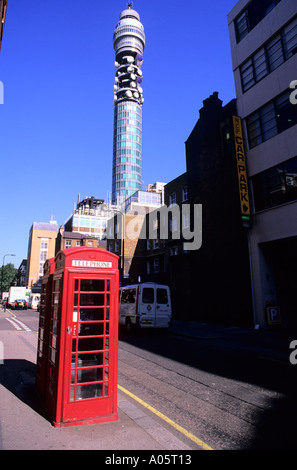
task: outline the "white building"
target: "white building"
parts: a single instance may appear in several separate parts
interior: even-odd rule
[[[280,317],[282,327],[297,328],[297,136],[297,105],[293,104],[291,82],[297,79],[297,0],[239,0],[229,14],[228,19],[230,40],[237,101],[238,114],[242,121],[249,181],[250,198],[252,213],[251,226],[248,230],[254,311],[254,323],[264,327],[272,322],[277,324]]]

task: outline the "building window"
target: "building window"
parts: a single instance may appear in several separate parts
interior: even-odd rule
[[[280,33],[267,43],[240,67],[241,80],[243,93],[249,89],[267,75],[273,71],[285,61],[289,59],[294,54],[297,52],[297,17],[291,23],[284,28]]]
[[[172,247],[170,247],[170,256],[174,256],[178,255],[178,247],[176,246]]]
[[[182,190],[182,202],[184,202],[188,200],[188,189],[186,185]]]
[[[172,193],[169,197],[169,206],[175,205],[176,203],[176,193]]]
[[[190,221],[189,214],[190,213],[186,212],[184,214],[183,212],[182,219],[182,227],[183,229],[190,228]]]
[[[77,247],[81,246],[81,241],[76,241],[76,245]]]
[[[250,31],[248,17],[248,12],[246,9],[235,21],[235,26],[237,42],[240,42],[249,32]]]
[[[71,248],[72,244],[72,241],[70,240],[66,240],[65,243],[65,247],[66,249]]]
[[[251,149],[276,135],[291,127],[297,123],[297,113],[296,106],[291,105],[289,98],[291,92],[287,91],[266,105],[261,108],[246,119],[249,145],[250,150]]]
[[[236,37],[238,43],[261,21],[281,0],[252,0],[247,7],[235,20],[235,25]]]
[[[252,181],[254,197],[255,210],[258,211],[277,206],[292,201],[297,200],[297,157],[296,157],[269,169],[253,177]]]
[[[48,255],[48,239],[46,238],[41,238],[40,249],[39,265],[38,276],[41,277],[43,276],[43,270],[44,264],[47,259]]]
[[[154,258],[153,265],[153,267],[154,273],[158,273],[159,271],[159,258]]]

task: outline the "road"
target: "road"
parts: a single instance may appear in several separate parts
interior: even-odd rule
[[[280,449],[285,448],[296,449],[296,432],[294,428],[297,416],[296,399],[296,371],[289,363],[270,359],[238,345],[238,340],[226,341],[195,340],[157,333],[147,332],[128,337],[121,336],[119,355],[119,383],[127,389],[197,437],[213,449]]]
[[[119,373],[118,382],[120,389],[131,403],[140,409],[146,406],[146,412],[192,449],[200,449],[204,446],[216,450],[235,450],[296,448],[296,371],[288,362],[272,360],[246,348],[239,346],[238,340],[223,340],[215,341],[184,338],[174,335],[148,331],[139,333],[125,334],[120,331],[119,352]],[[37,344],[38,313],[32,310],[22,311],[0,312],[0,330],[22,331],[34,336]],[[31,340],[32,357],[37,355],[33,352],[35,342]]]

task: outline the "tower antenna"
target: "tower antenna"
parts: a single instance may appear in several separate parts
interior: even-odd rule
[[[133,2],[129,2],[128,5],[128,9],[133,9]]]

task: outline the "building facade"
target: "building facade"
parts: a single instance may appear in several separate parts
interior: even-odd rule
[[[119,256],[120,282],[127,284],[137,282],[139,276],[143,271],[143,264],[146,253],[146,228],[147,215],[163,204],[164,183],[156,183],[153,185],[149,185],[149,190],[146,191],[140,190],[135,193],[124,201],[120,209],[108,223],[107,230],[107,249]]]
[[[94,247],[99,248],[106,249],[106,240],[102,240],[94,236],[85,235],[80,233],[69,231],[64,230],[63,225],[59,229],[56,240],[55,256],[60,250],[64,250],[70,248],[85,246]]]
[[[171,289],[173,312],[175,318],[187,320],[250,326],[253,320],[252,311],[247,234],[245,225],[242,220],[233,126],[233,116],[237,115],[236,99],[223,106],[216,92],[203,102],[203,106],[199,112],[199,118],[186,142],[186,172],[168,183],[164,190],[165,210],[155,210],[157,223],[157,238],[152,240],[147,233],[147,244],[146,259],[142,268],[145,273],[144,280],[169,284]],[[165,239],[161,234],[164,223],[168,228],[168,234]]]
[[[114,29],[113,44],[115,52],[115,62],[116,74],[114,88],[114,125],[113,148],[112,187],[112,204],[118,204],[142,188],[142,110],[143,98],[141,85],[142,79],[142,73],[141,69],[145,44],[145,38],[144,29],[138,13],[132,9],[132,4],[128,3],[128,8],[121,13],[119,21]]]
[[[92,197],[87,197],[81,201],[79,196],[76,208],[66,221],[64,225],[65,232],[72,232],[92,237],[95,237],[100,240],[104,240],[106,237],[106,233],[107,221],[117,212],[117,207],[104,202],[104,200],[96,198]]]
[[[45,261],[55,255],[55,244],[58,228],[56,221],[50,221],[49,223],[35,222],[32,225],[29,232],[26,280],[26,287],[30,288],[37,283],[43,275],[43,269]]]
[[[229,30],[238,112],[242,124],[248,170],[252,223],[248,232],[253,300],[254,324],[264,327],[268,325],[281,325],[288,328],[297,327],[297,297],[296,293],[297,275],[297,141],[297,111],[291,83],[297,80],[297,0],[239,0],[228,15]]]

